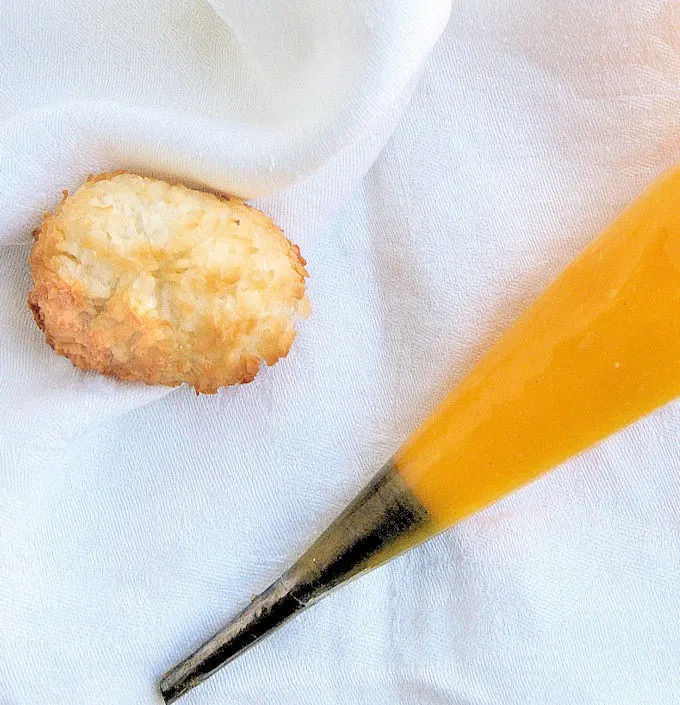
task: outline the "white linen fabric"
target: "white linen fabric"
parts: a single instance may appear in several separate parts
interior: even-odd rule
[[[258,3],[241,0],[4,0],[0,8],[0,705],[158,705],[156,682],[165,670],[213,633],[290,564],[522,309],[654,176],[680,159],[680,6],[674,0],[458,1],[450,14],[445,0],[264,0]],[[427,544],[331,595],[187,696],[186,705],[453,705],[655,705],[680,701],[680,406],[675,402]],[[41,214],[92,171],[133,169],[246,195],[281,224],[309,261],[313,317],[303,324],[289,357],[245,386],[210,397],[122,383],[76,370],[46,346],[26,307],[28,242]]]

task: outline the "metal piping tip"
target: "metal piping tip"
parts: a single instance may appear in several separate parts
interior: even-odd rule
[[[435,529],[426,511],[403,482],[392,464],[388,463],[298,561],[263,593],[258,596],[229,624],[188,657],[165,674],[158,685],[167,705],[174,702],[303,609],[317,601],[331,590],[358,575],[377,566],[435,533]]]

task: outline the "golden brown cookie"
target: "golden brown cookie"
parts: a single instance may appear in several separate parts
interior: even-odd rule
[[[94,370],[126,380],[173,386],[186,382],[202,393],[214,393],[219,387],[252,381],[263,360],[270,366],[287,354],[295,336],[294,322],[309,315],[309,303],[305,292],[306,264],[299,251],[267,216],[236,198],[219,196],[127,172],[93,176],[47,216],[36,233],[30,261],[34,284],[28,300],[35,318],[53,349],[84,370]]]

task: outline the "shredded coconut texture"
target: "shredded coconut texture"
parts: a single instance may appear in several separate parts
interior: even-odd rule
[[[95,176],[62,201],[54,213],[46,215],[37,232],[29,261],[35,286],[29,295],[30,307],[49,344],[83,370],[94,370],[123,379],[173,386],[186,382],[202,393],[213,393],[220,387],[252,381],[263,361],[270,366],[287,354],[295,336],[295,321],[310,314],[305,288],[306,264],[298,249],[266,215],[233,197],[223,197],[127,172]]]

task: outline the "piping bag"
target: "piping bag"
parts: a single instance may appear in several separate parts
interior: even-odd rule
[[[587,247],[524,313],[297,562],[217,634],[163,677],[159,687],[167,704],[174,701],[279,626],[344,582],[396,556],[534,479],[551,468],[680,395],[680,166],[658,178],[618,219]]]

